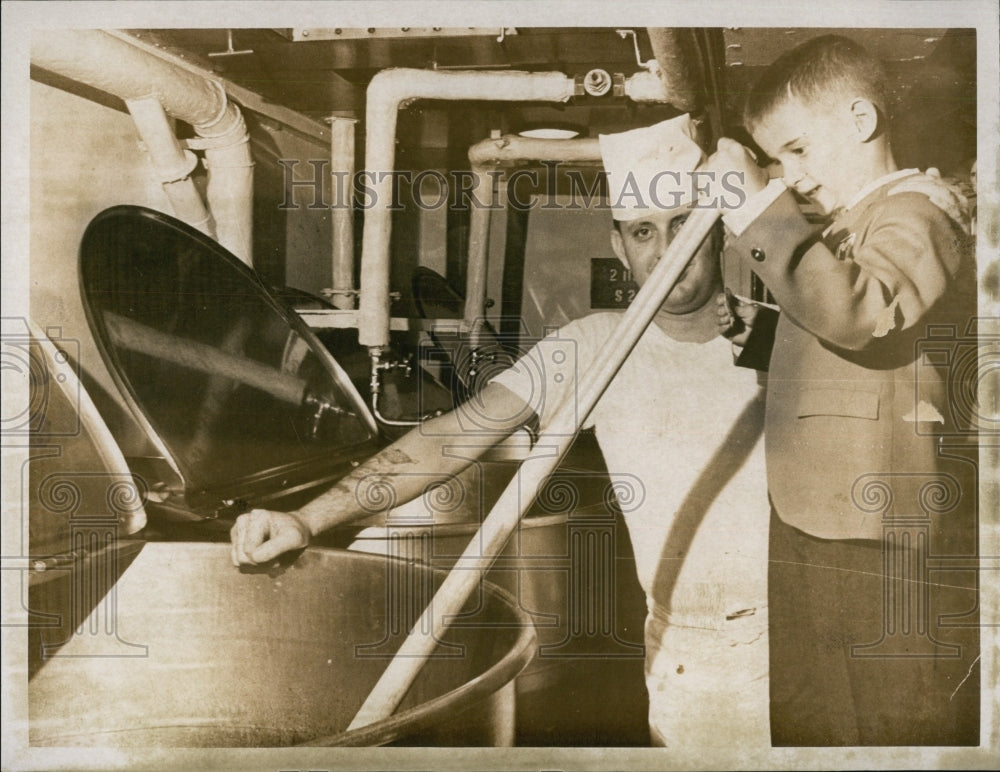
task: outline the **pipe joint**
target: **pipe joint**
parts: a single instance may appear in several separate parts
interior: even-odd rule
[[[216,237],[208,212],[215,218],[219,242],[250,265],[252,252],[253,167],[246,124],[238,107],[229,101],[222,82],[197,74],[141,49],[136,44],[99,30],[71,30],[45,35],[32,49],[32,62],[57,74],[123,98],[154,161],[154,167],[164,179],[164,188],[177,217]],[[210,169],[207,185],[208,208],[189,175],[198,163],[192,149],[205,150],[205,166]],[[183,147],[177,138],[167,115],[189,123],[201,138]]]
[[[624,82],[624,94],[633,101],[639,103],[667,103],[671,100],[665,89],[661,77],[653,70],[642,70],[626,78]]]
[[[185,150],[175,137],[172,125],[159,100],[154,97],[125,100],[126,106],[135,123],[137,130],[148,152],[159,181],[165,185],[188,179],[198,164],[198,157],[189,150]]]
[[[206,170],[233,169],[251,169],[255,167],[255,163],[251,160],[246,160],[240,159],[235,162],[223,163],[217,158],[211,158],[207,156],[201,161]]]
[[[396,112],[407,98],[407,73],[415,72],[406,68],[388,68],[375,73],[368,85],[366,97],[369,106],[378,105],[387,112]],[[421,74],[426,71],[418,70]],[[411,100],[418,98],[411,96]]]
[[[198,157],[190,150],[183,150],[181,155],[174,159],[177,163],[167,166],[162,165],[154,159],[154,164],[161,183],[165,185],[170,183],[179,182],[188,179],[199,163]]]
[[[194,127],[199,136],[204,137],[225,136],[231,129],[231,123],[236,119],[242,120],[240,113],[230,101],[223,85],[216,80],[206,79],[207,86],[215,93],[218,106],[214,116],[207,121],[196,123]]]
[[[198,150],[210,150],[231,147],[249,143],[249,134],[243,115],[235,105],[229,104],[226,110],[226,121],[214,124],[215,127],[222,127],[221,132],[211,128],[195,127],[198,137],[188,139],[186,143],[188,147]]]

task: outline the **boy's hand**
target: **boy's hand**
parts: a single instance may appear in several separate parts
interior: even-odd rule
[[[717,308],[718,322],[720,334],[729,339],[735,344],[741,346],[745,345],[749,336],[759,309],[756,304],[740,300],[727,288],[724,293],[720,293],[717,297]]]
[[[763,190],[770,180],[767,170],[759,166],[753,154],[741,144],[728,138],[719,138],[717,150],[707,161],[706,170],[714,172],[716,180],[722,180],[724,175],[727,189],[742,189],[748,197]]]
[[[232,561],[235,566],[248,565],[255,565],[268,562],[284,552],[302,548],[308,545],[310,537],[309,528],[294,514],[255,509],[238,517],[230,533],[232,545]]]

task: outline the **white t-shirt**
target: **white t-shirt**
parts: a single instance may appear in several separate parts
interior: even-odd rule
[[[769,750],[768,713],[768,660],[766,592],[769,511],[763,449],[763,391],[755,371],[734,366],[729,342],[721,336],[703,344],[676,342],[654,324],[649,327],[585,422],[595,430],[630,533],[638,574],[650,611],[645,624],[646,679],[652,744],[670,746],[678,763],[701,763],[704,758],[760,761]],[[511,368],[493,379],[523,398],[540,417],[543,431],[563,399],[574,399],[578,385],[603,344],[614,335],[620,316],[601,312],[572,322],[539,343]]]
[[[584,424],[594,428],[629,529],[640,583],[651,607],[672,624],[722,630],[728,617],[751,615],[766,608],[767,538],[769,513],[763,450],[763,391],[755,371],[734,366],[729,342],[721,336],[706,343],[677,342],[653,324],[648,328]],[[599,313],[571,322],[536,345],[517,364],[493,379],[525,400],[539,415],[543,431],[563,398],[575,399],[578,383],[622,317],[613,313]]]

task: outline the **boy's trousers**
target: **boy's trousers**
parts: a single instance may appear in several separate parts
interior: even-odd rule
[[[980,686],[977,571],[961,567],[970,561],[944,559],[933,554],[934,540],[916,533],[895,535],[891,541],[818,539],[783,523],[772,508],[769,565],[771,738],[773,746],[978,745]]]

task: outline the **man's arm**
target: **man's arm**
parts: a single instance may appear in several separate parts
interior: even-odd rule
[[[449,413],[428,420],[370,458],[324,493],[294,512],[254,510],[239,517],[231,530],[233,565],[253,565],[266,562],[284,552],[305,547],[312,537],[335,526],[370,515],[372,510],[364,506],[365,499],[376,495],[374,491],[389,485],[395,502],[405,503],[425,492],[429,479],[439,478],[443,483],[460,472],[473,460],[521,426],[531,410],[520,398],[499,384],[489,384],[469,402]],[[463,445],[461,457],[443,452],[444,448],[457,442]]]

